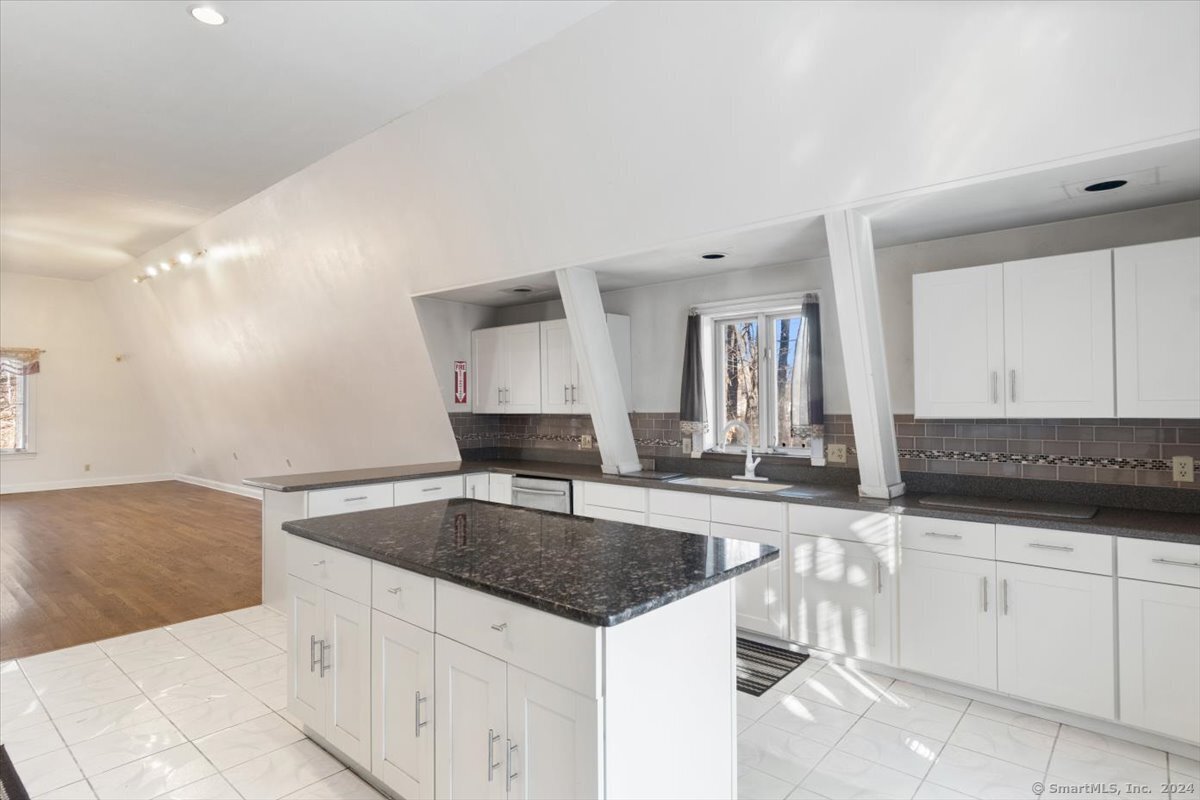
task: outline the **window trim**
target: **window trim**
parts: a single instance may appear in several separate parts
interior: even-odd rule
[[[20,376],[24,379],[24,400],[22,414],[23,418],[22,423],[25,434],[25,447],[18,449],[0,449],[0,456],[6,459],[13,458],[31,457],[36,455],[35,424],[35,404],[37,391],[38,373]]]
[[[773,320],[781,316],[796,314],[807,298],[815,297],[819,305],[825,301],[821,290],[809,290],[792,294],[763,296],[694,306],[701,319],[703,365],[711,393],[707,401],[712,425],[704,437],[704,451],[716,453],[745,453],[743,445],[719,445],[724,418],[724,384],[718,374],[717,365],[723,361],[723,344],[716,334],[717,324],[757,318],[759,325],[759,397],[774,396],[777,390],[770,376],[775,373],[770,369],[763,370],[763,361],[770,361],[774,367]],[[823,437],[812,437],[808,448],[795,447],[777,448],[768,446],[769,429],[767,424],[760,423],[759,441],[752,446],[755,452],[772,456],[809,458],[815,466],[825,465]],[[821,314],[822,364],[826,363],[825,344],[829,338],[824,335],[827,315]],[[768,349],[765,333],[773,339]]]

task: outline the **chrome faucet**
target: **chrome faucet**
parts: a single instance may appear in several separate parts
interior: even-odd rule
[[[751,434],[747,425],[740,420],[735,419],[728,422],[724,427],[723,435],[727,434],[732,428],[741,429],[746,450],[745,469],[743,475],[735,475],[730,477],[737,480],[758,481],[766,481],[768,478],[756,476],[755,471],[762,458],[752,458]]]

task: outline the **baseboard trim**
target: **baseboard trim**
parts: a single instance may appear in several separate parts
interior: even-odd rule
[[[169,474],[153,474],[151,475],[135,475],[91,478],[90,479],[55,481],[19,484],[6,484],[0,485],[0,494],[9,494],[107,486],[166,481],[173,480],[176,476]]]
[[[221,482],[205,478],[183,474],[174,474],[173,479],[181,482],[261,500],[263,491],[259,488]]]

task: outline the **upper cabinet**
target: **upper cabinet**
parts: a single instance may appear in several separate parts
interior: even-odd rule
[[[566,319],[476,330],[472,334],[472,347],[476,384],[472,406],[474,413],[512,413],[589,414],[587,379],[577,360]],[[629,317],[608,314],[607,321],[627,406],[632,409]]]
[[[1200,237],[1115,249],[1114,256],[1115,312],[1116,318],[1117,409],[1121,416],[1142,417],[1200,417]]]

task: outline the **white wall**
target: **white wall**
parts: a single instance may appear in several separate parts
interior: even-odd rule
[[[145,399],[134,360],[115,361],[122,351],[94,283],[6,273],[0,273],[0,344],[15,347],[44,348],[33,407],[36,455],[0,455],[0,488],[5,492],[163,476],[166,471],[166,448],[157,407]]]
[[[135,343],[171,421],[173,463],[177,470],[231,482],[245,475],[454,458],[456,449],[409,295],[590,262],[712,232],[816,212],[829,206],[1197,134],[1200,129],[1200,3],[723,3],[616,3],[460,90],[413,112],[211,220],[103,282],[125,342]],[[129,280],[139,266],[198,246],[211,250],[207,266],[135,286]]]
[[[414,305],[427,347],[429,358],[446,410],[452,412],[469,412],[475,388],[476,371],[471,352],[471,331],[495,325],[496,309],[470,304],[451,302],[433,298],[414,298]],[[454,398],[455,386],[453,366],[459,359],[468,363],[467,398],[465,404],[456,404]]]

